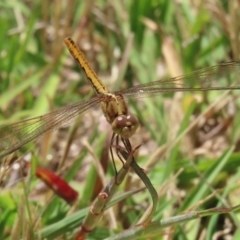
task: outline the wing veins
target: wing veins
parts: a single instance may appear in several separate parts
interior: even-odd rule
[[[31,141],[44,133],[52,131],[63,126],[69,125],[74,119],[78,115],[79,115],[95,105],[99,104],[99,97],[94,97],[92,99],[71,105],[55,111],[42,116],[29,119],[9,125],[4,125],[0,127],[0,158],[1,158],[12,152],[16,150],[23,145]]]

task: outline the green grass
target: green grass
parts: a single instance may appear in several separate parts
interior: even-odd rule
[[[239,61],[240,32],[239,19],[240,6],[237,0],[229,1],[224,0],[196,6],[192,3],[160,0],[110,1],[62,1],[58,3],[49,1],[5,1],[0,2],[0,79],[0,125],[43,114],[91,97],[93,93],[82,72],[72,58],[63,43],[64,37],[70,36],[83,51],[98,75],[110,89],[116,90],[183,74],[202,68],[229,61]],[[220,206],[232,207],[239,204],[239,167],[240,162],[239,145],[240,134],[239,119],[239,91],[228,93],[220,92],[166,94],[151,98],[130,101],[130,110],[138,116],[142,126],[131,139],[133,146],[142,145],[136,161],[146,171],[149,178],[159,194],[159,204],[154,220],[158,221],[194,211],[201,211]],[[79,202],[74,210],[48,190],[40,191],[38,187],[39,181],[33,176],[23,178],[24,170],[16,169],[17,163],[13,164],[6,172],[3,167],[0,176],[0,239],[42,239],[33,233],[41,233],[46,238],[72,239],[77,232],[91,202],[96,197],[97,179],[97,172],[92,161],[93,157],[83,141],[88,141],[96,158],[105,166],[106,182],[114,175],[113,166],[107,155],[110,129],[98,108],[89,111],[70,126],[50,133],[39,139],[24,146],[13,156],[14,161],[28,152],[32,153],[31,160],[60,174],[80,193]],[[124,183],[120,185],[113,210],[113,215],[105,214],[96,229],[90,235],[89,239],[103,239],[129,228],[137,223],[152,201],[147,190],[133,195],[123,194],[143,184],[134,174],[129,174]],[[238,239],[239,216],[238,211],[224,214],[215,214],[162,229],[158,234],[158,240],[168,235],[173,239],[211,239],[222,231],[230,230],[224,235],[231,235],[233,239]],[[190,126],[194,119],[203,114],[215,100],[220,104],[205,114],[206,118],[215,120],[220,119],[219,124],[227,123],[232,110],[232,121],[216,135],[201,142],[200,135],[207,124]],[[141,237],[137,231],[131,239]],[[166,146],[166,151],[158,152],[162,146]],[[117,167],[121,169],[121,162],[117,163]],[[180,169],[181,174],[174,178]]]

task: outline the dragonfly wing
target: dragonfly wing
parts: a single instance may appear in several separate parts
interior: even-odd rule
[[[16,150],[25,144],[45,133],[52,131],[61,127],[69,125],[75,118],[77,116],[83,113],[92,107],[97,105],[100,100],[97,96],[86,101],[81,101],[81,102],[70,105],[63,108],[41,116],[25,120],[15,123],[8,125],[4,125],[0,126],[0,159],[7,155]]]
[[[116,93],[122,94],[124,97],[137,99],[142,97],[158,95],[164,93],[186,91],[196,91],[219,90],[236,89],[240,89],[239,79],[240,77],[240,62],[229,62],[210,67],[204,68],[182,76],[167,79],[139,85]],[[234,81],[238,81],[238,85],[231,85]]]

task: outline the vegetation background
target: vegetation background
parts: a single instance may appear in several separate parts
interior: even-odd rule
[[[236,0],[180,1],[155,0],[87,1],[62,0],[58,1],[41,0],[29,1],[1,0],[0,8],[0,124],[7,124],[26,118],[37,116],[62,107],[91,97],[93,92],[80,69],[64,46],[63,39],[69,35],[82,50],[100,78],[112,91],[187,73],[197,69],[231,61],[238,61],[240,56],[240,2]],[[137,159],[138,164],[144,169],[159,194],[159,205],[154,217],[155,221],[193,211],[203,210],[220,206],[233,206],[239,204],[239,166],[240,162],[239,145],[240,134],[239,119],[239,91],[232,93],[211,92],[162,95],[130,102],[132,112],[136,113],[141,122],[141,126],[131,141],[134,147],[142,143]],[[25,173],[19,161],[6,170],[3,166],[1,171],[0,212],[0,239],[30,239],[31,232],[42,234],[35,239],[72,239],[85,215],[88,207],[101,186],[95,166],[92,159],[100,159],[106,174],[106,182],[114,175],[112,164],[108,158],[109,140],[111,130],[99,109],[93,109],[73,122],[71,126],[54,131],[23,147],[11,158],[15,159],[27,153],[31,160],[61,175],[80,193],[78,206],[73,209],[41,185],[35,177],[22,178]],[[239,239],[240,214],[236,212],[227,214],[209,216],[161,230],[153,239]],[[136,224],[152,202],[146,190],[115,204],[112,214],[106,214],[95,231],[90,234],[89,239],[102,239],[120,232]],[[118,198],[127,191],[143,185],[134,173],[130,173],[119,189]],[[195,124],[191,124],[198,116],[200,120]],[[208,108],[215,101],[217,107]],[[141,239],[137,235],[130,239]],[[116,167],[121,168],[120,161]]]

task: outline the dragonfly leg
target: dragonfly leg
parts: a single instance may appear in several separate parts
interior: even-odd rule
[[[114,168],[115,174],[116,176],[117,174],[117,170],[113,154],[114,141],[116,140],[117,141],[118,136],[114,133],[113,132],[110,142],[110,153]]]

